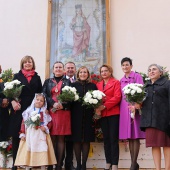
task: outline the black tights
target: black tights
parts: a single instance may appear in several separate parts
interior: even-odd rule
[[[57,162],[56,170],[60,170],[62,169],[62,165],[63,157],[65,149],[65,136],[63,135],[51,135],[51,139],[53,144],[54,149]]]
[[[139,152],[140,147],[140,143],[139,139],[130,139],[129,142],[129,146],[131,158],[131,168],[129,169],[134,170],[135,170],[137,165],[137,160]]]
[[[80,169],[85,170],[86,170],[86,164],[87,160],[90,147],[90,142],[75,142],[74,144],[75,158],[76,156],[77,166],[77,170],[82,170]],[[81,162],[81,152],[82,154],[82,165]]]

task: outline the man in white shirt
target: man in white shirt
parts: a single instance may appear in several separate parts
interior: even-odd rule
[[[75,82],[76,80],[75,74],[76,72],[76,67],[74,62],[67,62],[65,65],[65,69],[66,77],[68,80],[69,78],[71,82]]]
[[[66,148],[65,163],[65,170],[75,170],[75,167],[73,165],[73,142],[68,140],[67,138],[66,140]],[[71,62],[67,62],[65,65],[65,69],[66,77],[68,80],[69,78],[72,83],[76,81],[75,72],[76,74],[76,68],[75,63],[70,61]]]

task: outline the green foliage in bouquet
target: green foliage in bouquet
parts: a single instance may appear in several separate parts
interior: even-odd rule
[[[73,92],[69,91],[64,91],[56,98],[61,102],[69,102],[74,101],[75,96]]]
[[[24,85],[19,84],[21,83],[21,82],[17,80],[14,80],[10,82],[6,82],[4,85],[5,87],[3,93],[7,98],[16,99],[14,100],[19,101],[19,97],[22,91],[22,89]]]
[[[144,83],[145,85],[149,79],[150,81],[150,79],[146,73],[144,73],[140,72],[139,74],[141,75]]]
[[[79,100],[79,97],[77,93],[75,88],[74,87],[64,86],[66,87],[62,88],[62,93],[61,94],[57,96],[57,99],[61,102],[70,102]]]
[[[4,82],[5,84],[5,82],[9,82],[13,80],[13,72],[11,68],[10,69],[4,70],[1,75],[1,79],[3,83]]]
[[[163,76],[167,78],[169,81],[170,77],[169,71],[167,71],[167,67],[162,67],[163,69]]]
[[[27,127],[31,127],[29,126],[36,128],[34,129],[39,129],[37,128],[41,125],[40,114],[39,114],[35,111],[34,111],[30,114],[33,115],[24,122]]]

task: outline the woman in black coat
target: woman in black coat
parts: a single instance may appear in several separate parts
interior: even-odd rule
[[[77,73],[77,81],[74,83],[72,83],[72,86],[76,88],[78,94],[81,99],[80,101],[73,102],[71,106],[71,118],[72,134],[71,138],[74,144],[74,149],[77,162],[77,170],[85,170],[86,168],[86,164],[88,156],[90,146],[90,142],[94,142],[95,140],[95,132],[93,118],[94,113],[94,109],[90,109],[85,106],[82,106],[82,99],[86,93],[90,90],[97,90],[96,84],[90,83],[90,74],[87,68],[83,66],[81,67],[80,67]],[[82,166],[81,163],[81,152],[82,154]]]
[[[148,75],[150,79],[146,85],[146,99],[143,103],[142,106],[142,112],[140,125],[141,129],[142,130],[146,132],[146,147],[152,147],[152,152],[155,165],[156,169],[157,170],[161,169],[161,147],[163,147],[164,156],[165,160],[165,169],[169,169],[170,167],[170,80],[168,80],[162,75],[163,73],[162,67],[156,64],[151,64],[148,69]],[[139,104],[135,104],[137,109],[140,107]]]
[[[20,81],[23,86],[22,92],[19,98],[20,98],[20,102],[19,103],[14,100],[10,103],[12,103],[12,108],[10,116],[9,133],[10,136],[12,136],[12,140],[13,158],[13,165],[15,161],[20,139],[19,138],[19,134],[21,126],[22,118],[22,112],[27,109],[28,106],[30,106],[33,99],[35,95],[35,93],[40,93],[42,90],[42,85],[40,77],[35,71],[35,64],[34,59],[30,56],[26,56],[22,58],[20,65],[20,69],[21,69],[18,73],[14,75],[14,79],[16,79]],[[14,166],[12,168],[12,170],[16,170],[18,168]]]

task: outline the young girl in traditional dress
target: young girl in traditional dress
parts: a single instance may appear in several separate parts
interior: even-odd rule
[[[30,106],[22,113],[23,119],[23,121],[21,127],[21,132],[20,136],[21,140],[17,154],[16,160],[15,162],[15,166],[22,166],[26,167],[26,170],[27,170],[31,167],[37,167],[41,166],[41,169],[44,170],[46,165],[52,165],[56,164],[56,160],[53,147],[49,133],[49,129],[51,120],[51,116],[48,114],[46,114],[47,103],[43,94],[35,94],[35,96],[32,102],[31,106]],[[28,123],[30,119],[33,114],[39,114],[40,118],[40,125],[35,127],[35,126],[28,124]]]

